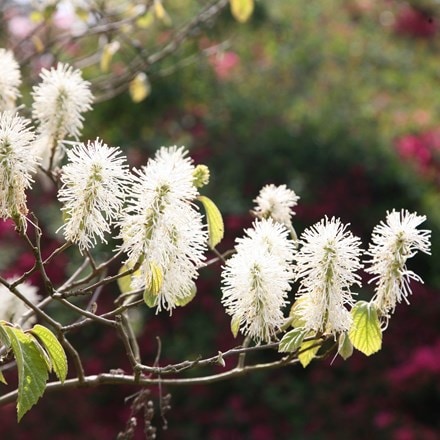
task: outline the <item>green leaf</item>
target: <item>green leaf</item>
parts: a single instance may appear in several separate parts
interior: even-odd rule
[[[362,301],[358,301],[354,306],[351,312],[353,319],[353,323],[349,333],[349,338],[354,347],[363,353],[368,356],[380,350],[382,342],[382,333],[376,309],[373,303]]]
[[[236,338],[239,332],[240,326],[240,318],[236,316],[234,316],[231,321],[230,327],[231,329],[232,335],[233,333],[234,338]]]
[[[208,226],[209,239],[208,243],[211,248],[213,248],[218,245],[223,238],[224,234],[224,226],[223,219],[221,213],[215,204],[212,200],[205,196],[198,196],[198,200],[203,204],[206,214]]]
[[[64,349],[61,344],[53,333],[47,328],[37,324],[32,328],[30,332],[37,337],[42,344],[49,357],[50,361],[51,361],[52,369],[58,378],[63,384],[67,376],[68,369],[67,358]]]
[[[230,4],[231,12],[233,16],[238,22],[243,23],[249,19],[252,14],[254,7],[254,0],[230,0]]]
[[[300,328],[296,328],[286,333],[280,341],[278,351],[281,352],[294,352],[300,347],[307,332],[308,331],[301,327]]]
[[[312,361],[319,349],[320,349],[321,345],[319,340],[314,339],[314,340],[303,341],[299,348],[298,358],[301,364],[304,368]],[[311,334],[307,336],[312,336]]]
[[[38,400],[44,392],[48,376],[48,372],[45,360],[35,345],[33,337],[25,333],[21,329],[3,326],[4,329],[10,339],[11,345],[17,365],[18,375],[18,389],[17,412],[18,422],[24,415]]]
[[[341,357],[345,360],[352,356],[353,352],[353,346],[346,332],[339,334],[338,347],[338,352]]]
[[[185,306],[190,302],[193,300],[196,295],[197,291],[197,288],[194,282],[192,285],[188,293],[188,295],[182,298],[178,298],[176,301],[176,305],[181,307]]]

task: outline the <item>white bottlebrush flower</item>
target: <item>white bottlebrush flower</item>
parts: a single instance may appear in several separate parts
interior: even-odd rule
[[[293,209],[297,204],[299,198],[293,190],[289,189],[284,185],[276,186],[272,184],[264,186],[260,191],[258,196],[254,201],[257,205],[254,209],[254,213],[260,218],[271,218],[276,221],[284,224],[289,227],[291,223],[291,218],[294,214]]]
[[[147,286],[152,275],[152,267],[158,268],[163,277],[157,297],[157,310],[165,309],[171,311],[181,300],[190,295],[193,282],[197,277],[197,269],[203,264],[205,251],[207,247],[207,233],[202,221],[202,216],[193,204],[198,192],[193,183],[194,165],[183,148],[172,147],[168,148],[163,147],[156,153],[155,157],[149,160],[146,166],[136,172],[127,209],[121,223],[122,250],[129,256],[125,264],[132,266],[142,260],[139,274],[133,278],[132,287],[140,290]]]
[[[41,142],[42,149],[39,153],[43,160],[43,167],[49,167],[55,165],[54,158],[56,154],[60,155],[61,142],[69,136],[77,139],[83,126],[83,113],[91,109],[93,96],[90,90],[90,83],[82,78],[81,72],[66,64],[58,63],[57,68],[43,69],[40,75],[41,83],[34,87],[32,93],[33,99],[32,114],[39,124],[38,131],[40,137],[50,142]]]
[[[381,313],[386,316],[394,312],[396,304],[404,300],[408,303],[407,297],[411,294],[410,283],[411,279],[422,282],[421,277],[406,268],[406,261],[419,251],[430,254],[430,239],[431,231],[418,229],[418,226],[426,220],[426,216],[422,216],[403,210],[397,213],[394,209],[391,213],[387,211],[386,222],[382,222],[374,228],[370,245],[367,254],[372,258],[367,262],[371,264],[365,271],[376,276],[370,281],[378,281],[373,301]]]
[[[292,267],[294,248],[293,242],[288,239],[288,231],[283,225],[275,223],[270,219],[255,222],[253,228],[246,230],[246,236],[237,240],[236,253],[226,262],[222,274],[223,285],[222,290],[223,294],[222,301],[227,313],[232,316],[232,320],[244,335],[248,336],[257,341],[269,342],[284,323],[283,309],[287,302],[287,296],[293,276]]]
[[[351,287],[354,283],[360,286],[360,277],[355,272],[362,267],[359,257],[361,252],[359,239],[346,230],[347,226],[342,224],[339,219],[325,217],[323,220],[304,231],[299,240],[301,247],[299,251],[295,256],[296,263],[295,270],[295,279],[300,281],[300,286],[298,290],[299,302],[296,310],[300,318],[304,323],[305,328],[318,332],[331,333],[335,334],[349,329],[352,321],[351,315],[344,305],[353,305]]]
[[[29,127],[30,121],[23,118],[10,112],[4,112],[0,114],[0,218],[17,218],[27,214],[26,199],[25,190],[31,187],[32,179],[32,175],[36,170],[36,166],[38,161],[33,148],[33,143],[35,136]]]
[[[20,95],[18,88],[21,84],[21,75],[17,61],[16,61],[12,52],[6,49],[0,48],[0,111],[10,110],[14,110],[15,106],[16,100]]]
[[[130,180],[125,158],[119,148],[108,146],[99,139],[87,144],[77,144],[67,152],[68,163],[62,167],[61,178],[62,186],[58,193],[58,198],[63,204],[62,208],[67,218],[66,222],[62,227],[66,240],[77,243],[81,252],[96,245],[97,238],[106,243],[104,234],[109,233],[112,223],[119,219],[126,194],[126,186]]]
[[[29,307],[5,286],[0,283],[0,319],[8,322],[14,324],[20,323],[22,328],[26,329],[30,328],[35,321],[35,316],[31,316],[23,324],[20,319],[23,314],[29,310]],[[27,282],[25,282],[17,286],[17,290],[28,300],[33,304],[37,304],[41,298],[37,293],[38,288]],[[8,283],[13,283],[15,279],[7,279]]]

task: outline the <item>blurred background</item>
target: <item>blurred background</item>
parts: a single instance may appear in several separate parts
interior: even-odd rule
[[[210,386],[150,390],[153,400],[170,392],[172,409],[167,412],[168,430],[161,429],[164,423],[158,412],[153,422],[158,428],[158,439],[357,439],[434,440],[440,438],[440,272],[437,265],[440,231],[440,1],[357,0],[301,1],[256,1],[252,17],[245,24],[235,22],[228,8],[198,36],[148,71],[151,90],[147,99],[135,104],[127,92],[97,104],[87,117],[82,139],[102,138],[106,143],[123,147],[132,166],[140,167],[162,145],[185,145],[196,162],[208,164],[212,179],[205,192],[218,204],[224,216],[227,235],[219,250],[226,250],[252,221],[249,211],[260,188],[267,183],[286,184],[301,197],[293,223],[298,233],[327,215],[341,217],[367,245],[372,228],[384,218],[387,210],[406,208],[428,217],[425,227],[432,230],[432,257],[420,256],[410,261],[410,267],[424,278],[425,285],[413,283],[412,305],[400,304],[384,335],[383,350],[368,358],[356,352],[348,361],[327,359],[313,362],[304,370],[300,366],[254,374]],[[14,405],[0,409],[2,429],[9,439],[110,439],[123,429],[130,413],[130,401],[123,400],[135,392],[134,388],[111,387],[46,394],[17,426]],[[153,363],[157,350],[156,335],[162,339],[161,365],[200,355],[207,356],[238,344],[231,335],[229,321],[220,303],[220,266],[201,273],[196,300],[170,317],[142,308],[138,310],[140,344],[144,363]],[[127,366],[122,345],[116,336],[91,327],[73,336],[82,353],[88,375]],[[29,269],[30,260],[12,240],[8,223],[0,224],[0,237],[9,254],[0,260],[2,273]],[[30,201],[48,223],[59,221],[58,206],[49,205],[50,193]],[[18,17],[9,10],[3,18],[2,39],[6,48],[18,36],[7,20]],[[199,2],[163,2],[171,19]],[[69,269],[70,262],[60,257],[53,271],[56,278]],[[166,38],[169,29],[164,24],[148,37],[155,41]],[[74,59],[80,48],[74,47],[66,56]],[[46,55],[38,61],[44,65],[54,61]],[[141,423],[135,438],[143,438]],[[112,69],[117,72],[119,59],[115,58]],[[359,294],[371,297],[370,288]],[[109,292],[110,300],[118,294]]]

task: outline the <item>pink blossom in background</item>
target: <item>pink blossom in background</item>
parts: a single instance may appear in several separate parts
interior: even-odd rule
[[[399,15],[397,16],[395,24],[395,30],[397,33],[419,38],[432,38],[437,32],[438,26],[435,20],[430,15],[409,6],[405,6],[401,11]]]
[[[432,174],[438,173],[440,166],[440,130],[434,130],[415,135],[407,135],[400,138],[395,141],[395,147],[397,152],[402,160],[413,164],[418,172],[426,177],[433,177]]]
[[[210,62],[218,78],[224,80],[230,78],[233,72],[240,62],[239,56],[234,52],[230,51],[226,51],[215,55],[210,58]]]
[[[11,17],[8,21],[8,29],[11,35],[17,39],[21,39],[25,38],[32,33],[36,26],[36,24],[32,22],[25,16],[18,15]]]
[[[422,346],[415,349],[408,357],[405,363],[403,363],[389,372],[388,377],[393,384],[403,384],[414,381],[415,379],[420,378],[423,374],[434,375],[440,375],[440,338],[434,345]]]

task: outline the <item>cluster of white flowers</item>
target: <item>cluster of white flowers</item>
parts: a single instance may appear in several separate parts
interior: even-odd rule
[[[199,192],[194,185],[194,167],[184,148],[172,147],[168,148],[162,147],[143,169],[136,171],[127,208],[121,223],[122,250],[128,254],[126,264],[130,267],[140,263],[140,271],[133,279],[132,286],[136,289],[145,289],[153,282],[152,278],[160,272],[161,285],[157,293],[157,310],[165,309],[170,311],[186,298],[191,295],[194,289],[193,281],[198,275],[197,269],[203,264],[205,251],[207,247],[207,232],[202,221],[202,216],[193,204]]]
[[[58,164],[64,154],[62,142],[69,136],[77,139],[83,126],[83,113],[91,109],[91,105],[93,98],[88,81],[83,80],[81,72],[66,64],[58,63],[57,67],[49,70],[43,68],[40,74],[41,82],[33,88],[32,96],[33,96],[32,114],[38,124],[37,132],[38,136],[36,147],[42,160],[42,166],[47,169]]]
[[[297,204],[299,198],[293,190],[289,189],[284,185],[277,186],[270,184],[265,186],[260,190],[259,194],[254,201],[257,205],[253,211],[256,216],[260,218],[272,218],[274,221],[279,222],[289,227],[291,223],[291,218],[294,214],[293,209]]]
[[[294,248],[294,244],[288,237],[288,232],[284,225],[273,222],[271,218],[254,222],[253,228],[245,230],[246,236],[236,240],[236,253],[226,263],[222,272],[223,284],[223,293],[222,302],[228,314],[232,316],[232,322],[238,326],[242,333],[258,341],[269,342],[284,323],[283,309],[287,302],[287,294],[290,289],[290,283],[293,278],[292,263]]]
[[[259,232],[264,224],[257,221],[253,230],[246,231],[247,237],[237,240],[236,254],[227,261],[222,274],[223,282],[223,303],[228,314],[232,315],[234,325],[239,326],[242,333],[255,339],[269,341],[283,322],[282,313],[291,280],[299,282],[294,313],[297,322],[307,330],[319,333],[336,335],[349,330],[353,322],[350,310],[354,303],[352,286],[361,287],[360,269],[364,267],[361,261],[362,252],[360,239],[352,234],[338,218],[325,218],[304,231],[296,243],[298,249],[291,245],[282,248],[289,253],[282,256],[271,253],[271,240]],[[367,253],[371,258],[367,272],[375,275],[372,281],[377,281],[376,291],[372,301],[381,316],[389,317],[398,302],[406,300],[410,292],[410,279],[421,281],[420,277],[406,268],[406,261],[419,251],[430,253],[430,231],[416,229],[427,218],[406,211],[394,212],[387,214],[386,223],[382,222],[373,231],[372,242]],[[266,185],[255,200],[257,207],[253,210],[257,217],[271,220],[265,227],[276,227],[272,220],[291,227],[292,208],[298,199],[295,193],[284,186]]]
[[[3,48],[0,48],[0,73],[1,71],[0,80],[0,111],[10,110],[11,111],[15,109],[16,99],[20,96],[19,87],[21,83],[21,75],[17,61],[16,61],[12,52]]]
[[[0,218],[4,219],[9,218],[19,219],[27,214],[26,199],[25,190],[31,186],[32,178],[32,173],[35,172],[38,161],[33,148],[34,134],[29,127],[30,121],[8,111],[0,113]]]
[[[35,321],[36,320],[35,315],[31,315],[26,321],[20,322],[22,315],[29,310],[29,307],[5,286],[0,283],[0,319],[8,322],[14,324],[20,323],[22,328],[25,329],[30,328]],[[41,297],[37,293],[37,288],[29,283],[25,282],[17,286],[17,290],[29,301],[33,304],[37,304]],[[15,279],[7,279],[7,283],[12,283]]]
[[[406,268],[406,261],[419,251],[430,254],[430,230],[417,230],[418,226],[426,220],[426,216],[422,216],[403,210],[399,212],[394,211],[387,213],[386,222],[382,222],[374,228],[370,245],[367,254],[371,256],[370,267],[365,270],[369,273],[375,275],[372,281],[377,281],[373,302],[384,317],[394,312],[396,304],[404,300],[408,302],[407,298],[411,291],[409,283],[411,279],[422,282],[421,277]]]
[[[58,193],[58,198],[64,205],[62,209],[65,213],[67,220],[62,226],[66,240],[77,243],[81,252],[96,245],[96,238],[99,237],[101,241],[106,241],[104,235],[110,232],[111,225],[120,217],[130,177],[125,160],[119,148],[109,147],[100,140],[96,140],[87,144],[77,144],[71,149],[67,151],[68,163],[62,167],[61,180],[63,184]]]
[[[194,295],[198,269],[204,264],[208,238],[208,232],[202,216],[194,203],[199,195],[198,189],[209,182],[209,170],[203,165],[195,167],[184,147],[162,147],[147,165],[131,174],[120,149],[109,146],[97,139],[93,142],[74,144],[67,152],[67,164],[61,168],[60,178],[62,185],[57,195],[65,215],[63,231],[66,240],[77,244],[81,253],[93,248],[99,241],[104,242],[114,226],[119,226],[120,249],[127,254],[126,267],[135,268],[131,286],[136,290],[143,290],[158,311],[164,309],[170,312],[190,299]],[[225,263],[222,274],[222,302],[228,314],[232,316],[233,328],[258,341],[271,342],[285,322],[284,309],[292,281],[299,282],[295,312],[306,330],[334,335],[348,331],[352,323],[349,308],[354,304],[352,286],[360,286],[361,253],[360,242],[339,219],[326,217],[305,231],[298,241],[291,220],[299,197],[284,185],[276,186],[271,184],[263,187],[254,201],[256,205],[253,211],[257,219],[244,237],[236,240],[236,253]],[[48,170],[57,166],[63,155],[67,137],[78,139],[83,125],[83,113],[91,109],[92,97],[89,82],[83,80],[81,72],[61,62],[54,68],[41,71],[41,83],[33,88],[32,114],[37,123],[36,135],[30,128],[30,121],[14,113],[21,80],[19,68],[11,52],[0,48],[0,215],[2,219],[11,218],[23,225],[27,211],[25,190],[30,188],[38,163]],[[420,277],[406,268],[406,261],[418,251],[430,253],[430,231],[416,229],[427,218],[405,211],[393,211],[374,230],[367,255],[371,257],[367,271],[377,283],[372,301],[381,317],[389,318],[398,303],[410,295],[410,280],[421,281]],[[18,308],[5,300],[3,308],[10,317],[18,316]],[[22,288],[34,294],[34,289],[24,284]]]
[[[327,217],[303,232],[300,238],[301,248],[295,256],[295,279],[300,281],[300,286],[298,290],[299,301],[297,311],[300,318],[304,323],[305,328],[319,332],[334,334],[348,330],[351,326],[352,318],[345,305],[353,305],[351,287],[354,283],[360,286],[360,277],[356,273],[362,266],[360,262],[360,239],[352,235],[347,229],[347,225],[343,225],[339,219]]]

